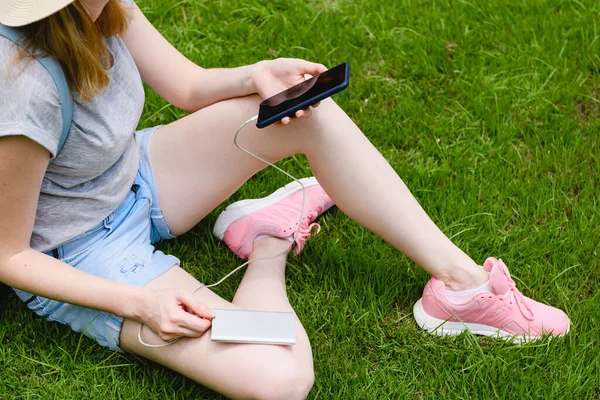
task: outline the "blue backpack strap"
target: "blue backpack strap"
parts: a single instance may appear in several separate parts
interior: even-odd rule
[[[73,114],[73,101],[71,92],[67,81],[63,71],[60,65],[55,59],[50,56],[44,57],[36,57],[36,60],[40,62],[52,77],[58,90],[62,116],[63,127],[57,150],[57,154],[61,151],[69,134],[72,122]],[[23,34],[17,29],[0,24],[0,35],[22,46]]]

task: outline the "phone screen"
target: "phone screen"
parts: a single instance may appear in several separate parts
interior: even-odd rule
[[[349,64],[343,63],[307,80],[263,101],[260,105],[259,116],[257,122],[257,127],[262,128],[279,121],[286,116],[292,117],[296,111],[307,108],[309,106],[346,88],[349,82]]]

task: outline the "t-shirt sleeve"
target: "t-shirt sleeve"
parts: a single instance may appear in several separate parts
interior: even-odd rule
[[[53,79],[47,70],[38,62],[34,60],[14,61],[18,51],[16,45],[4,37],[0,37],[0,137],[22,135],[34,141],[48,150],[52,157],[56,156],[63,125],[59,95]]]

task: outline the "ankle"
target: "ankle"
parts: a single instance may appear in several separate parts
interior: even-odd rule
[[[258,240],[253,243],[253,249],[252,254],[256,255],[257,254],[263,255],[264,254],[271,255],[273,256],[285,251],[283,255],[287,255],[291,249],[290,240],[269,236]]]
[[[458,267],[454,268],[447,274],[441,274],[435,278],[444,282],[447,290],[456,291],[461,291],[479,287],[485,284],[489,279],[489,274],[479,266],[473,266],[471,267]]]

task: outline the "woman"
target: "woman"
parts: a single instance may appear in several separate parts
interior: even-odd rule
[[[265,165],[235,147],[232,139],[238,127],[257,111],[259,102],[303,80],[305,75],[323,72],[326,67],[302,60],[280,59],[232,69],[201,69],[181,55],[154,29],[134,3],[123,0],[7,0],[0,8],[0,23],[22,27],[30,50],[49,52],[62,63],[74,96],[75,110],[71,132],[63,150],[56,154],[62,124],[57,92],[47,72],[24,51],[0,37],[1,92],[0,109],[0,280],[12,287],[34,312],[83,332],[104,346],[138,354],[175,370],[227,396],[237,398],[305,398],[313,383],[312,349],[301,324],[297,323],[297,343],[293,347],[214,344],[205,332],[210,328],[213,308],[291,311],[284,284],[285,262],[291,239],[300,251],[315,219],[335,202],[349,216],[378,235],[433,275],[414,311],[419,326],[432,331],[450,333],[471,332],[529,338],[567,333],[570,322],[564,312],[526,298],[517,290],[503,261],[490,258],[481,267],[459,249],[435,226],[388,163],[334,101],[326,100],[316,110],[299,111],[297,120],[283,119],[281,124],[260,130],[248,126],[239,139],[243,146],[273,162],[298,153],[305,154],[318,181],[307,179],[306,213],[297,238],[293,238],[303,199],[297,185],[289,185],[265,199],[247,201],[225,210],[214,231],[239,257],[257,259],[283,253],[277,257],[250,264],[231,304],[205,288],[192,292],[200,283],[178,266],[179,260],[154,249],[154,242],[186,233]],[[194,113],[167,126],[135,132],[144,102],[142,79],[170,103]],[[175,344],[159,348],[146,346],[137,337],[143,323],[142,341],[156,345],[181,337]]]

